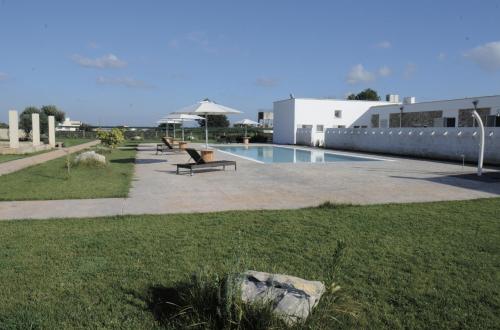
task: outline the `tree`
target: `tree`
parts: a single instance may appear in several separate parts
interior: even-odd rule
[[[34,106],[27,106],[21,113],[19,117],[19,124],[20,128],[24,130],[26,134],[28,137],[32,129],[32,114],[35,113],[41,114],[41,110]]]
[[[26,107],[24,111],[20,115],[19,123],[21,128],[25,131],[26,135],[29,135],[32,130],[32,114],[37,112],[40,116],[39,123],[40,121],[40,130],[42,134],[47,133],[48,129],[48,116],[55,116],[55,126],[59,123],[64,121],[65,117],[65,113],[59,110],[56,106],[52,105],[48,105],[46,106],[42,106],[40,110],[37,107],[33,106]]]
[[[215,127],[219,128],[224,127],[229,127],[230,124],[228,119],[226,115],[208,115],[208,128]],[[198,120],[198,123],[200,127],[205,127],[205,120]]]
[[[355,95],[356,94],[351,94],[346,98],[349,100],[363,100],[376,101],[380,101],[381,98],[375,90],[368,88]]]
[[[57,124],[63,122],[65,119],[65,112],[64,112],[60,110],[54,105],[46,105],[41,107],[41,114],[40,118],[41,132],[45,134],[48,130],[48,116],[54,116],[55,124],[57,127]]]
[[[4,123],[5,122],[0,122],[0,128],[8,128],[9,127],[8,124]]]

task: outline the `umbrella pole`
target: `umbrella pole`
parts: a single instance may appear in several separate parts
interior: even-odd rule
[[[208,114],[206,114],[205,117],[205,133],[206,145],[206,149],[208,149]]]
[[[173,124],[173,138],[175,141],[175,121]]]
[[[247,125],[245,125],[245,136],[244,136],[246,139],[247,135]]]
[[[184,139],[184,127],[183,123],[184,123],[182,120],[181,124],[182,132],[182,141],[186,141]]]

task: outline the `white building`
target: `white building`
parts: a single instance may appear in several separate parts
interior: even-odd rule
[[[327,99],[292,98],[284,100],[273,102],[273,113],[274,117],[273,122],[273,142],[279,144],[297,144],[297,129],[311,129],[314,136],[314,144],[322,144],[324,139],[324,133],[327,128],[336,128],[349,127],[372,107],[380,105],[388,105],[394,103],[378,101],[367,101]]]
[[[363,127],[374,128],[419,127],[473,127],[475,124],[472,115],[473,105],[473,101],[478,101],[477,108],[485,126],[490,127],[496,127],[500,126],[500,95],[494,96],[471,97],[459,99],[443,100],[416,103],[414,98],[405,98],[404,104],[374,105],[368,111],[357,119],[351,126],[357,128]]]
[[[58,124],[56,128],[56,131],[75,131],[79,130],[79,129],[82,124],[82,122],[80,121],[71,121],[69,117],[65,118],[64,122]]]

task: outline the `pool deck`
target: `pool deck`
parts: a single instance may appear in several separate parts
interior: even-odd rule
[[[216,151],[216,159],[237,160],[238,171],[229,168],[225,171],[215,170],[200,171],[192,175],[176,175],[175,164],[187,162],[190,157],[185,153],[170,153],[155,155],[155,145],[140,145],[136,161],[135,178],[128,198],[51,201],[0,202],[0,219],[48,218],[57,217],[91,217],[128,214],[153,214],[236,210],[289,209],[316,206],[324,202],[362,204],[399,203],[473,199],[500,196],[500,180],[476,180],[474,167],[441,162],[400,158],[382,157],[392,161],[316,163],[285,163],[263,164]]]

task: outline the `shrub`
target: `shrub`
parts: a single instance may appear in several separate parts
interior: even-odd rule
[[[91,168],[103,168],[107,166],[107,163],[103,163],[95,159],[89,158],[87,159],[83,159],[77,162],[75,160],[73,163],[73,167],[79,167],[81,166]]]
[[[110,154],[112,151],[112,149],[106,146],[100,145],[98,145],[94,147],[95,152],[102,155]]]
[[[102,144],[106,145],[112,148],[114,148],[125,140],[123,131],[118,128],[114,128],[110,131],[98,131],[97,134],[98,139],[100,139]]]

